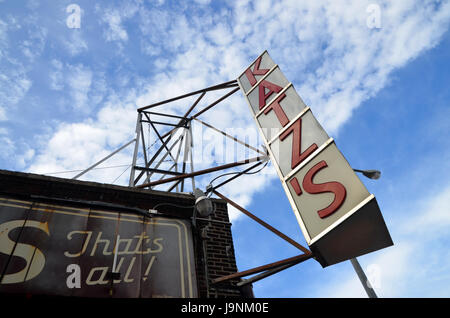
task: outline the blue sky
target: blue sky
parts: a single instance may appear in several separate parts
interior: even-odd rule
[[[361,178],[370,192],[376,195],[395,245],[359,258],[378,294],[385,297],[448,297],[450,293],[450,255],[447,248],[450,224],[450,177],[449,107],[450,5],[449,1],[221,1],[36,1],[0,0],[0,168],[71,178],[77,173],[54,173],[83,169],[133,138],[137,108],[167,98],[236,78],[254,58],[266,49],[328,132],[354,168],[382,170],[382,178],[376,181]],[[318,263],[310,260],[254,284],[256,297],[365,297],[364,292],[348,261],[322,270]],[[298,241],[305,242],[274,169],[270,165],[258,175],[246,176],[240,181],[224,187],[223,192],[254,213]],[[230,208],[238,267],[242,270],[296,255],[296,250],[235,210]],[[205,114],[202,119],[223,129],[254,129],[254,124],[243,96],[236,94],[228,102]],[[95,170],[82,179],[108,183],[127,184],[127,172],[120,176],[131,161],[131,149],[118,154],[102,166],[122,166]],[[79,28],[71,28],[67,20],[73,11],[65,11],[71,3],[81,8]],[[214,149],[208,159],[195,162],[196,169],[217,164],[219,149]],[[221,138],[200,130],[193,140],[204,138],[206,148]],[[370,24],[374,6],[379,9],[379,25]],[[187,109],[181,104],[163,110],[181,114]],[[198,183],[204,187],[209,181],[200,177]]]

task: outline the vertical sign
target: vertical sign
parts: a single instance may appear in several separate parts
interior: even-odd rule
[[[306,240],[323,267],[389,246],[393,244],[374,196],[370,194],[336,146],[334,140],[330,138],[296,91],[293,85],[288,81],[266,50],[237,78],[240,88],[246,99],[270,155]]]

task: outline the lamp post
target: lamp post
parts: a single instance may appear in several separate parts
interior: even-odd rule
[[[369,298],[378,298],[375,292],[365,274],[357,259],[355,258],[354,258],[350,260],[353,267],[359,279]],[[377,170],[368,170],[352,169],[356,172],[362,173],[365,176],[370,179],[376,180],[380,178],[381,174],[381,172]]]
[[[381,174],[382,173],[378,170],[368,170],[352,169],[356,172],[362,173],[365,176],[370,179],[372,179],[376,180],[380,178]]]

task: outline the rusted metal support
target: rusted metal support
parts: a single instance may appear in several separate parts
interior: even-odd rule
[[[289,258],[272,263],[264,265],[247,270],[220,277],[213,280],[212,283],[215,284],[227,281],[232,279],[239,278],[250,275],[273,269],[287,264],[291,264],[293,261],[298,263],[306,260],[312,258],[312,253],[305,254],[307,253]]]
[[[209,87],[196,91],[182,95],[153,104],[139,108],[138,111],[142,111],[146,109],[158,106],[181,99],[192,96],[197,94],[204,93],[215,90],[223,89],[231,87],[235,87],[238,86],[237,81],[238,80],[233,80],[227,82]]]
[[[124,149],[136,141],[137,143],[137,138],[135,138],[125,144],[105,157],[89,167],[78,174],[72,178],[74,180],[78,178],[91,170],[108,159]]]
[[[215,190],[213,190],[214,195],[215,194],[226,201],[234,207],[246,215],[278,236],[289,243],[302,251],[306,254],[310,254],[311,252],[300,244],[281,232],[276,229],[264,221],[260,219],[247,210],[242,207],[230,199],[221,194]]]
[[[205,95],[206,93],[206,91],[202,93],[194,103],[188,110],[184,115],[183,117],[184,118],[179,121],[178,126],[181,127],[184,122],[184,121],[188,120],[187,117]],[[165,133],[162,137],[164,138],[170,134],[171,134],[174,129],[177,129],[175,128]]]
[[[150,167],[159,155],[164,148],[164,146],[161,146],[156,152],[153,156],[145,166],[146,167]],[[141,172],[135,180],[134,179],[133,185],[129,185],[131,186],[135,186],[140,179],[144,173],[144,171],[141,171]],[[165,141],[166,144],[170,141],[173,135],[169,135]],[[135,165],[134,163],[133,166]]]
[[[285,265],[281,265],[277,267],[271,269],[254,276],[253,276],[248,279],[246,279],[236,284],[238,287],[253,283],[260,280],[275,274],[298,264],[314,256],[311,255],[309,258],[297,260],[292,262]]]
[[[228,134],[223,131],[218,129],[211,125],[203,121],[196,118],[192,118],[195,120],[199,122],[205,126],[214,130],[242,145],[259,153],[263,155],[267,155],[266,154],[264,151],[260,150],[255,147],[251,146],[244,142],[240,140],[235,137]]]
[[[169,170],[164,170],[153,168],[148,168],[137,166],[133,167],[137,170],[143,170],[149,172],[161,174],[179,175],[183,174],[181,172],[177,172]]]
[[[202,114],[219,103],[233,94],[239,90],[241,89],[238,87],[223,96],[205,108],[194,115],[191,117],[194,118],[194,119]]]
[[[157,129],[154,125],[150,118],[147,114],[148,113],[144,113],[147,118],[148,119],[151,126],[162,144],[162,145],[166,150],[169,154],[169,155],[174,162],[175,162],[175,160],[171,153],[171,152],[167,146],[168,141],[165,141],[159,133]]]
[[[189,173],[186,173],[182,175],[161,180],[159,180],[139,185],[138,188],[143,188],[153,186],[179,180],[209,173],[238,166],[261,160],[264,160],[268,157],[263,157],[257,156],[259,157],[255,157],[219,166],[210,168]]]

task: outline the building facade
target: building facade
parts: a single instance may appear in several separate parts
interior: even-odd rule
[[[230,280],[221,284],[212,284],[214,279],[237,272],[233,242],[226,201],[213,198],[214,213],[207,218],[202,218],[194,213],[195,196],[185,193],[173,193],[141,189],[0,170],[0,294],[22,294],[58,296],[141,298],[153,297],[202,298],[225,297],[253,297],[252,288],[248,286],[244,289],[236,286],[240,279]]]

